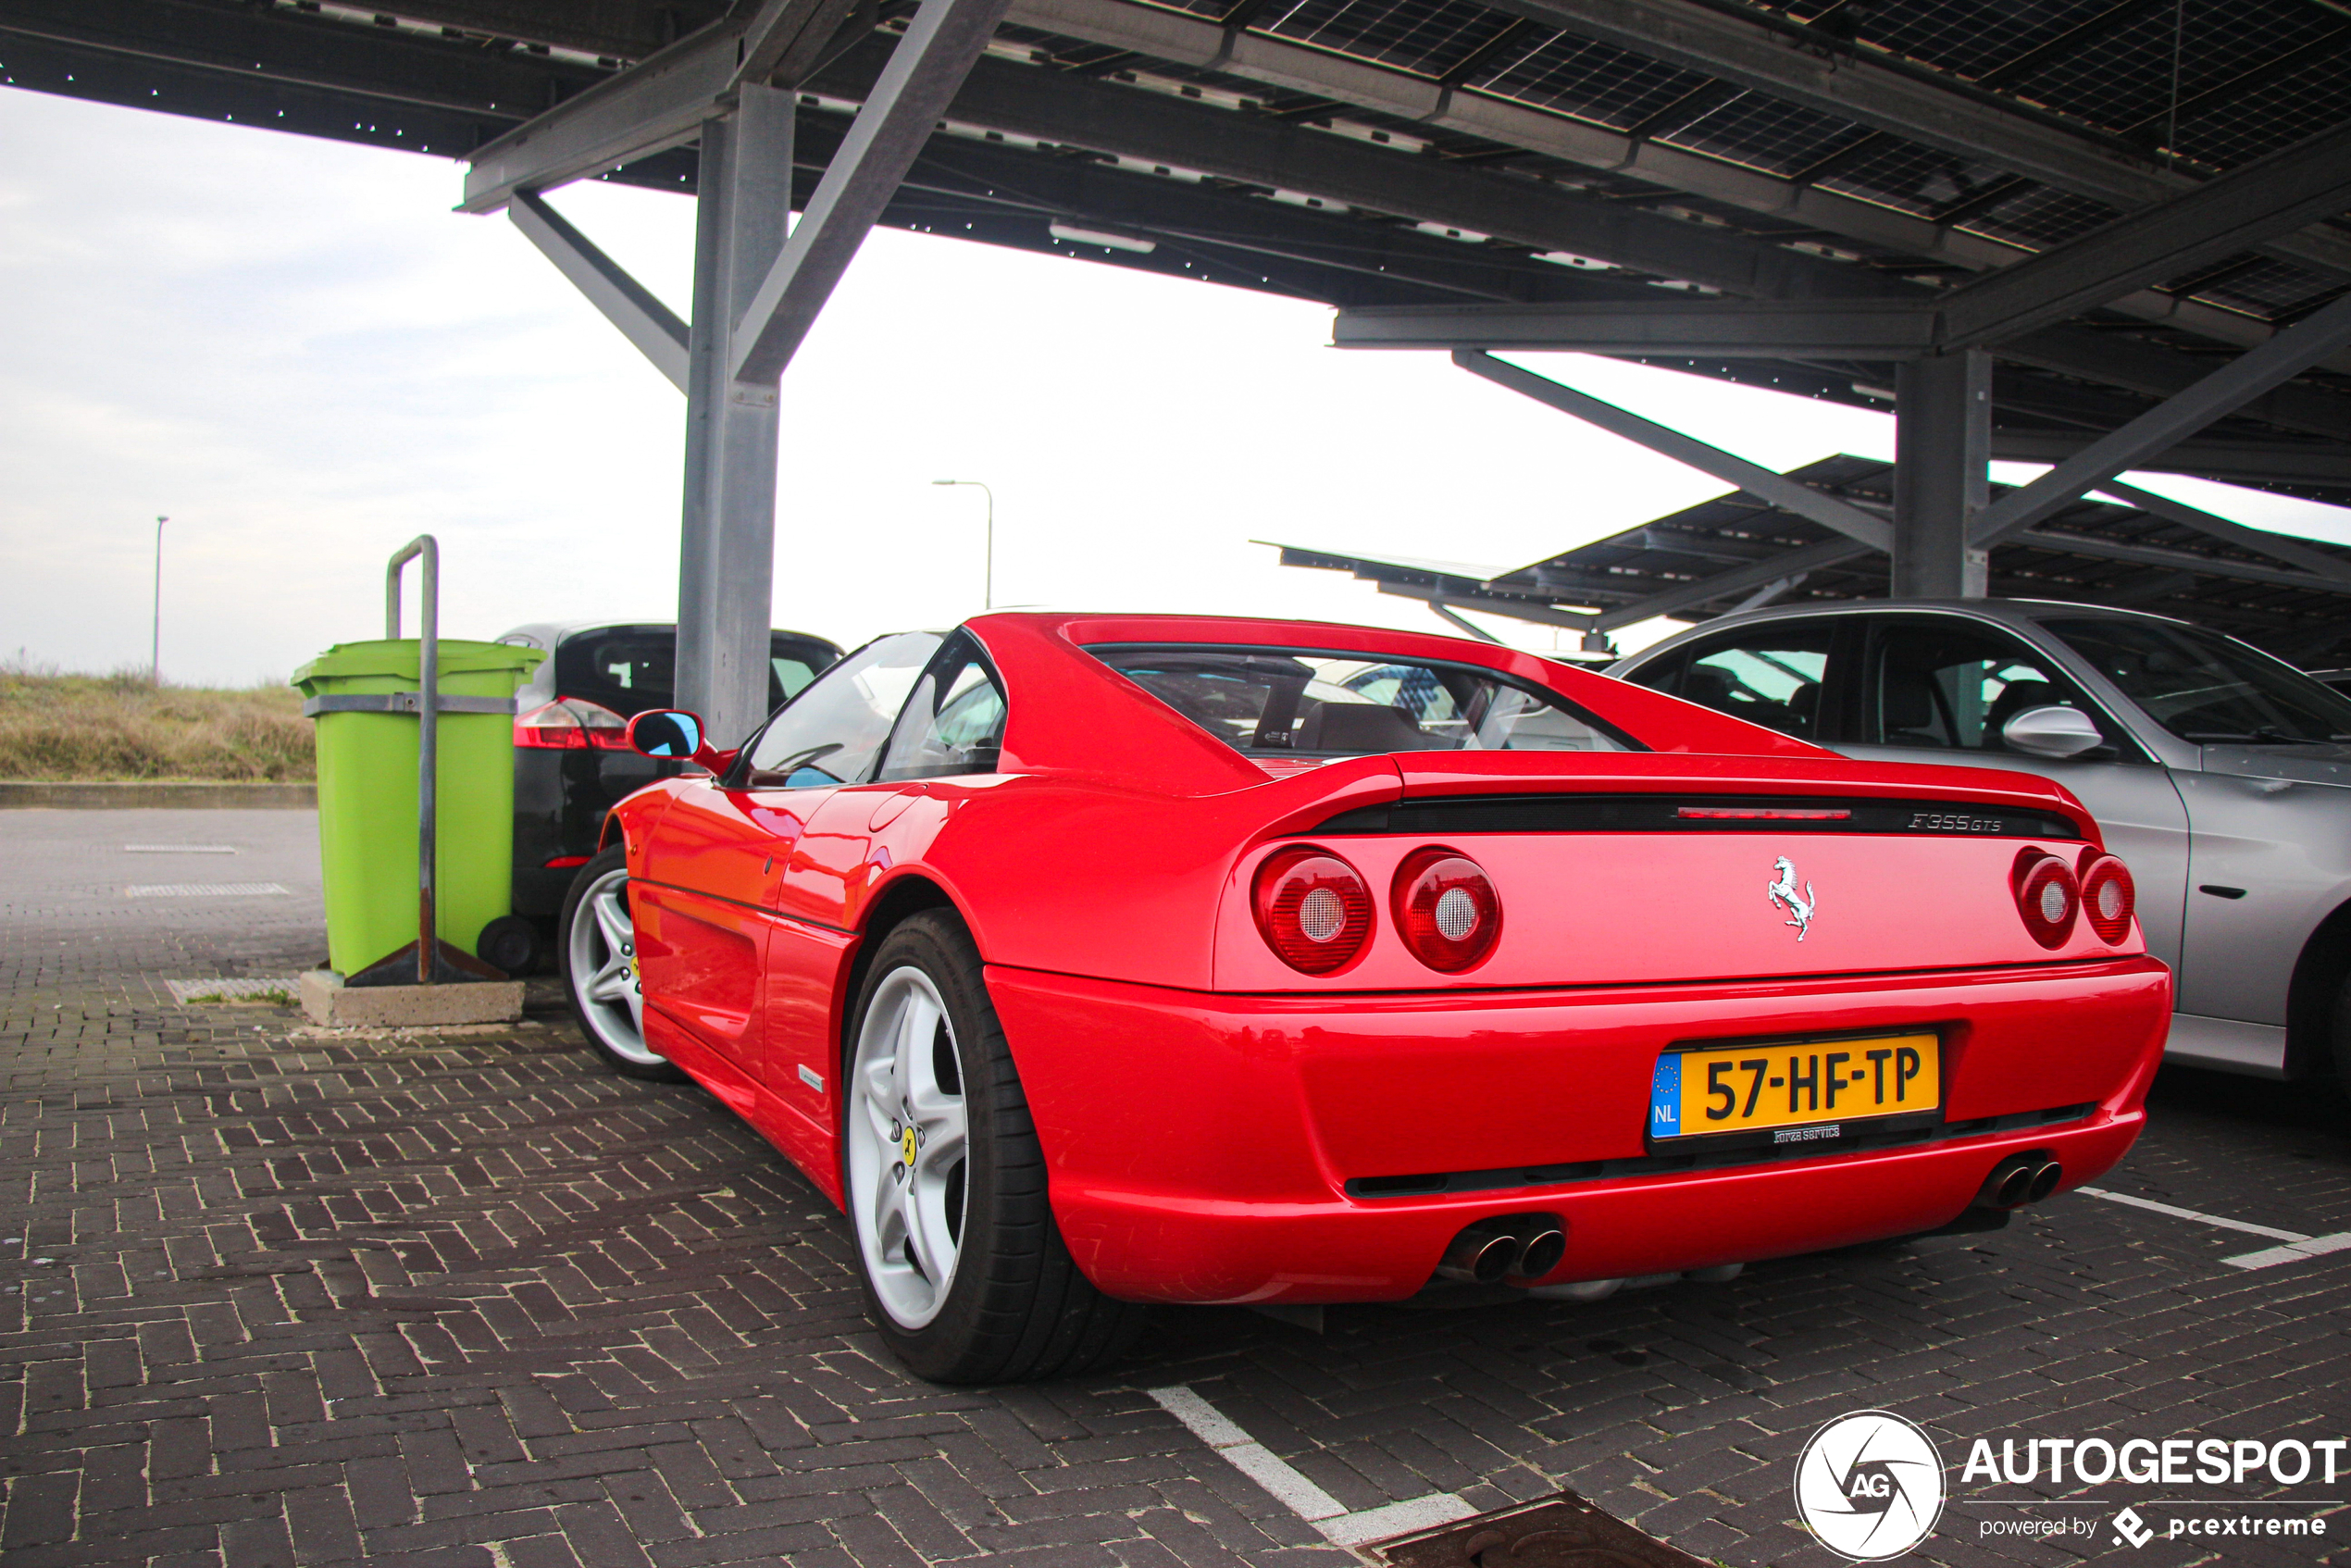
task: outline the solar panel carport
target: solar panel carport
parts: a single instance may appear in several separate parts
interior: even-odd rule
[[[1835,603],[1887,594],[1889,557],[1752,492],[1738,491],[1525,566],[1506,569],[1279,544],[1283,566],[1348,571],[1387,592],[1426,602],[1442,614],[1468,608],[1530,620],[1585,634],[1598,647],[1614,629],[1662,615],[1696,622],[1768,603]],[[2076,499],[1990,552],[1987,587],[1998,596],[2091,602],[2148,610],[2207,624],[2294,662],[2314,666],[2351,663],[2351,547],[2300,541],[2223,522],[2139,488],[2108,482],[2096,498]],[[1841,454],[1799,468],[1786,478],[1824,496],[1880,514],[1891,513],[1897,479],[1893,464]]]
[[[869,225],[878,221],[1332,302],[1343,346],[1438,349],[1500,384],[1670,449],[1654,427],[1491,357],[1493,349],[1576,347],[1863,405],[1897,405],[1901,447],[1880,507],[1856,506],[1810,475],[1739,478],[1906,593],[2003,590],[2019,535],[2069,526],[2084,492],[2128,467],[2164,467],[2333,497],[2351,486],[2351,10],[2333,0],[401,0],[385,9],[307,0],[0,0],[0,78],[12,85],[468,159],[466,207],[506,211],[688,396],[690,436],[680,594],[681,691],[729,736],[757,715],[775,523],[776,380]],[[694,319],[678,320],[540,198],[578,178],[613,178],[700,193]],[[1994,497],[1983,467],[1993,454],[2059,462],[2049,479]]]

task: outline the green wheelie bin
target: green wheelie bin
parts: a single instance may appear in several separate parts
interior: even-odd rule
[[[351,983],[404,984],[419,977],[413,959],[419,938],[420,640],[411,638],[338,643],[296,671],[292,678],[315,720],[321,860],[330,965]],[[441,639],[438,644],[438,745],[435,873],[429,915],[441,941],[470,956],[487,926],[511,910],[514,693],[545,655],[541,651],[496,643]],[[405,948],[409,963],[385,964]]]

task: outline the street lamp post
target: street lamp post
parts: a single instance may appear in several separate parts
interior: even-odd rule
[[[155,550],[151,684],[160,688],[160,612],[161,553],[164,525],[168,521],[168,516],[159,516],[155,519],[156,529]]]
[[[981,489],[986,496],[987,505],[985,573],[984,579],[984,608],[992,609],[993,497],[991,489],[984,482],[949,479],[931,481],[934,485],[942,487],[964,486]]]

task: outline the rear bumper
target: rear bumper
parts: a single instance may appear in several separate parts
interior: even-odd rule
[[[2170,1014],[2170,973],[2151,958],[1988,970],[1698,986],[1285,997],[1213,995],[990,967],[989,990],[1005,1026],[1048,1158],[1055,1215],[1082,1269],[1110,1295],[1142,1300],[1300,1303],[1401,1299],[1426,1284],[1444,1247],[1464,1224],[1486,1215],[1543,1213],[1567,1220],[1568,1254],[1549,1282],[1637,1276],[1764,1259],[1936,1228],[1958,1216],[2001,1157],[2033,1149],[2056,1155],[2069,1188],[2110,1169],[2135,1139]],[[1925,1143],[1707,1168],[1661,1168],[1642,1145],[1649,1078],[1659,1052],[1673,1042],[1926,1027],[1942,1031],[1946,1055],[1943,1134]],[[1350,1196],[1348,1183],[1473,1172],[1477,1190],[1392,1197]]]

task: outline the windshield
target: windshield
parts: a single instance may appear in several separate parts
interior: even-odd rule
[[[1097,646],[1088,650],[1200,727],[1245,753],[1337,756],[1406,751],[1481,750],[1623,752],[1636,747],[1560,699],[1474,666],[1268,648],[1121,646]]]
[[[2201,743],[2283,743],[2351,740],[2351,701],[2293,667],[2231,641],[2196,628],[2146,622],[2084,618],[2048,620],[2045,625],[2114,683],[2159,724],[2180,739]]]

